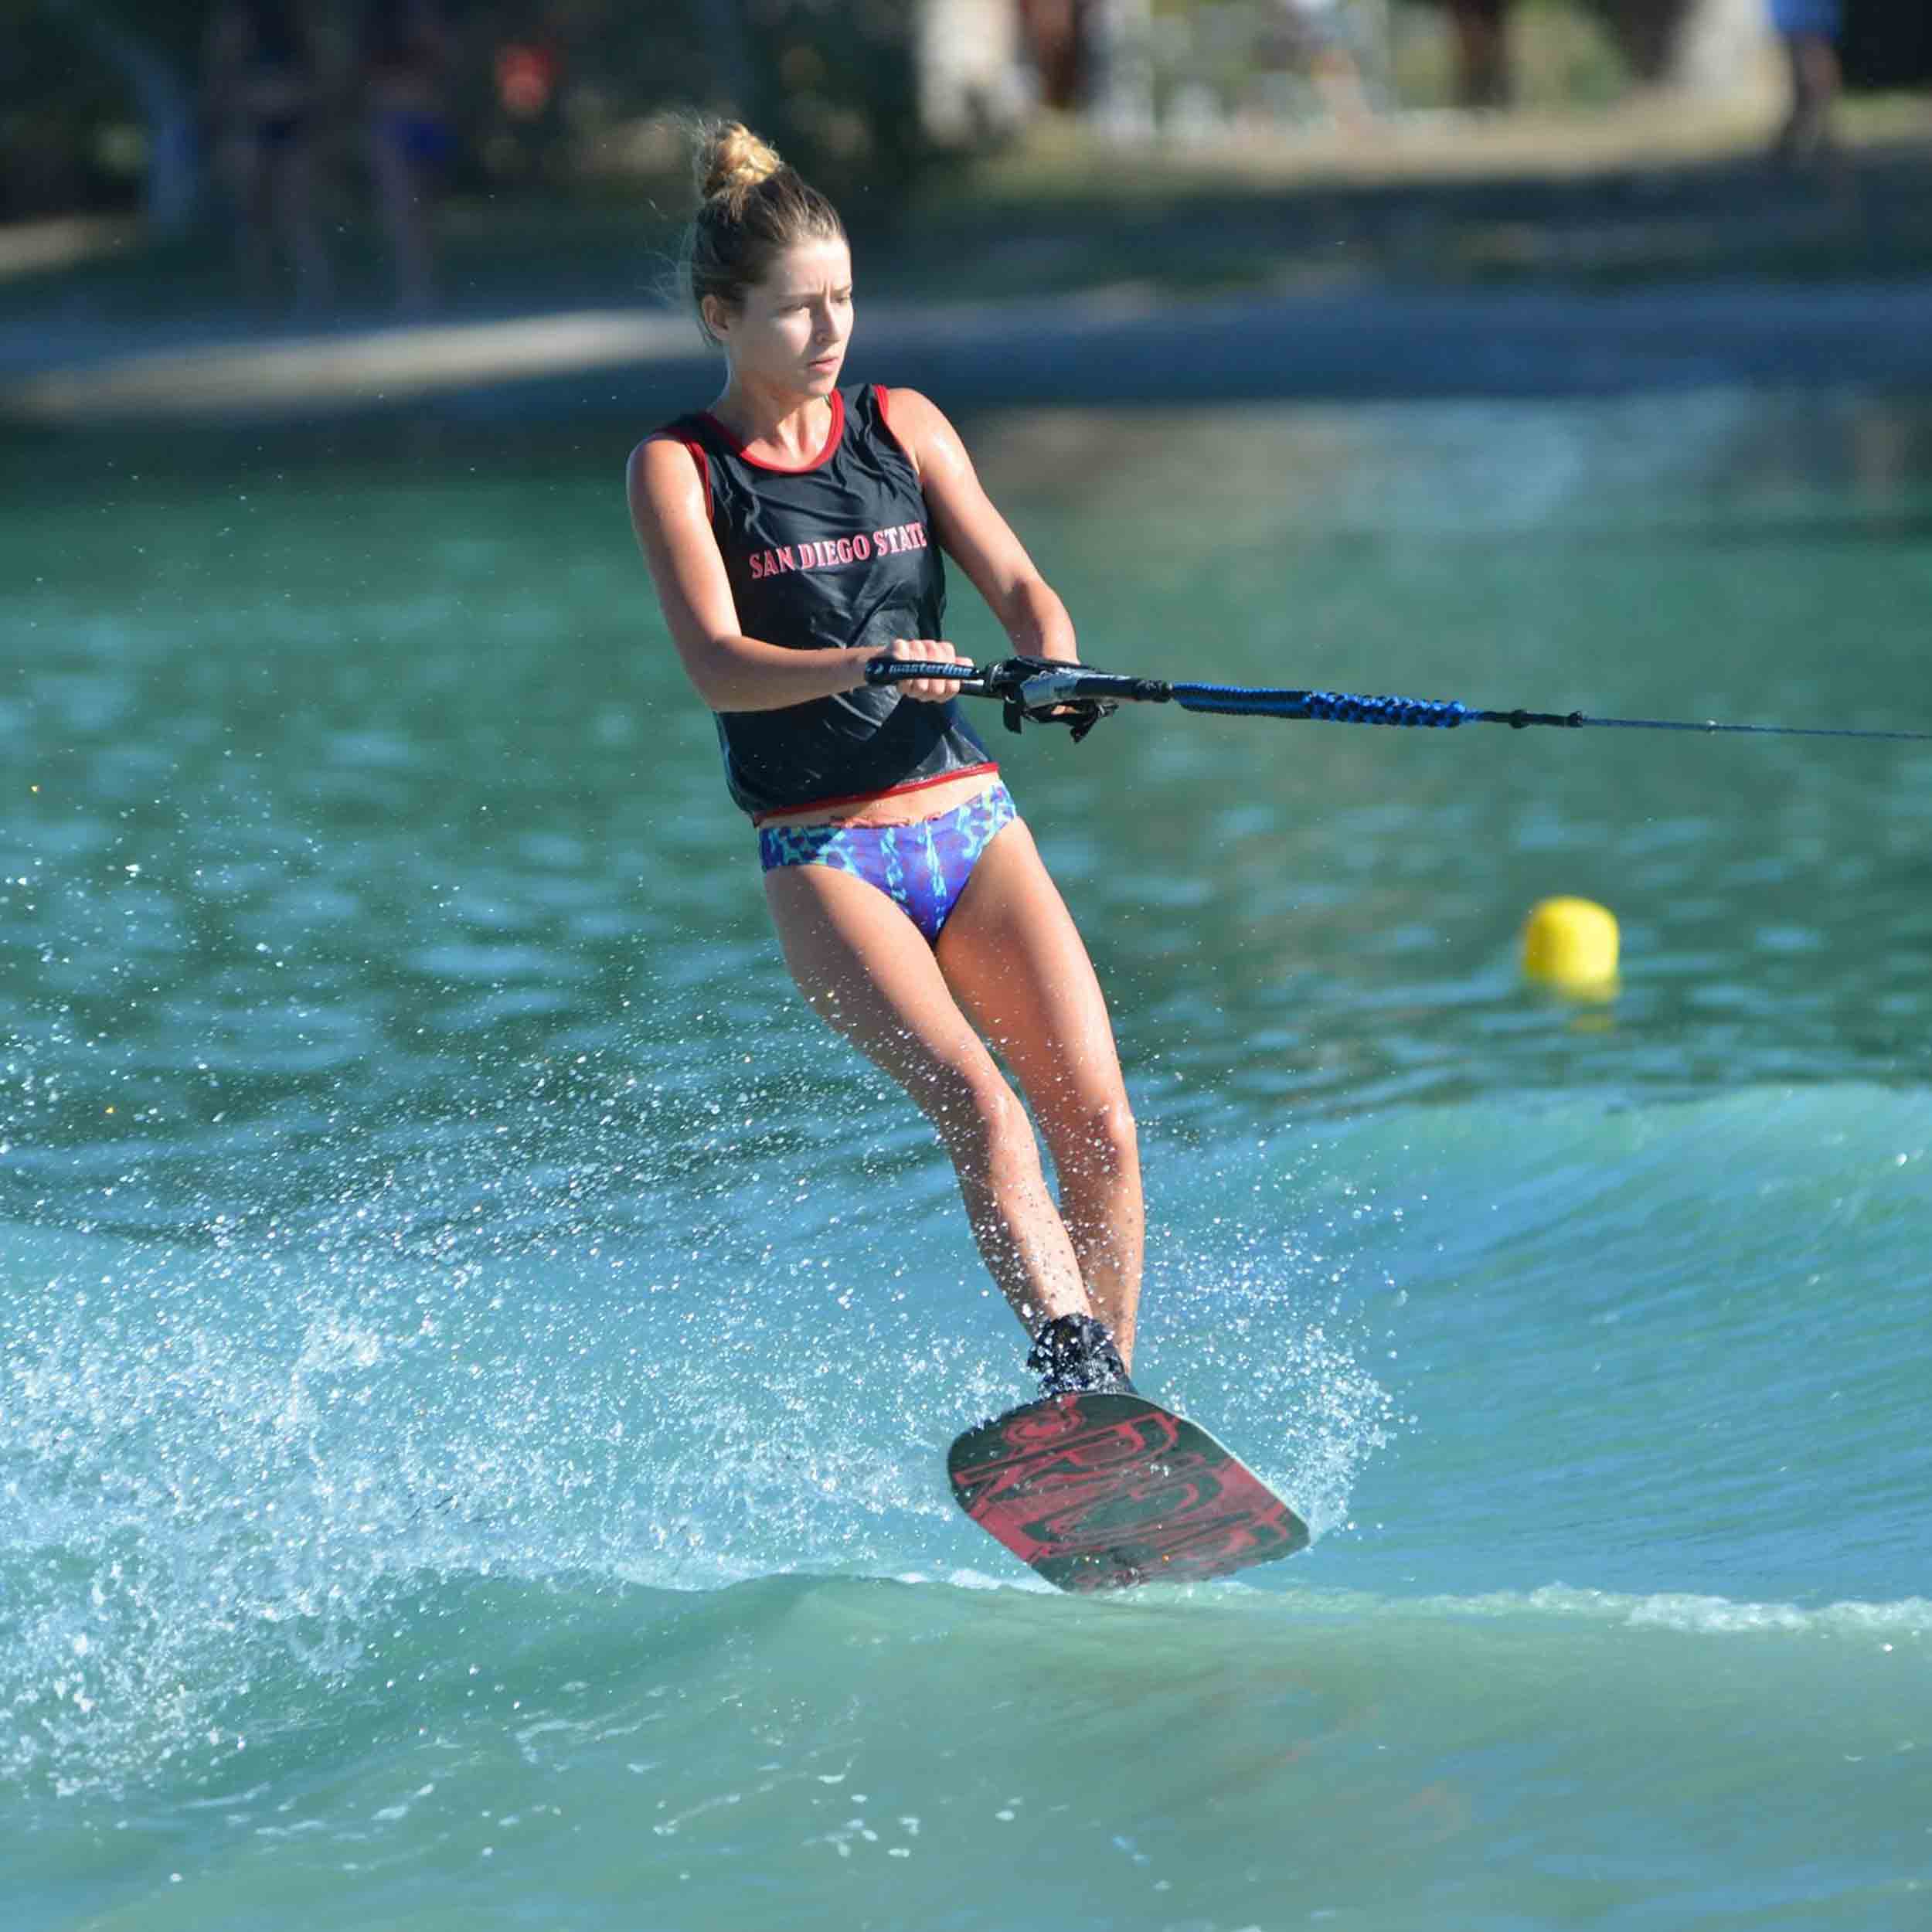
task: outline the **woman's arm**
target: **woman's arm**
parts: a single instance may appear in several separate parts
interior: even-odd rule
[[[878,655],[946,661],[957,656],[950,646],[933,640],[901,640],[885,652],[873,646],[794,651],[743,634],[726,572],[708,517],[702,485],[687,448],[668,438],[653,438],[637,446],[627,467],[628,494],[634,532],[651,572],[668,628],[692,684],[713,712],[753,712],[782,709],[862,687],[866,663]],[[900,695],[942,702],[956,693],[953,681],[918,679],[896,685]]]
[[[1078,652],[1073,624],[1063,603],[1043,578],[1014,532],[987,495],[957,432],[940,410],[917,389],[893,389],[886,393],[889,424],[919,471],[939,541],[977,587],[1020,655],[1077,662]]]

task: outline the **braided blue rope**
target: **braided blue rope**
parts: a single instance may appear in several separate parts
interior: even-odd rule
[[[1179,682],[1172,687],[1173,700],[1186,709],[1228,715],[1253,715],[1295,719],[1369,724],[1413,728],[1452,729],[1479,717],[1478,711],[1457,701],[1427,701],[1397,696],[1372,696],[1316,690],[1270,690]]]
[[[1273,689],[1195,683],[1176,683],[1090,671],[1080,676],[1078,689],[1060,696],[1103,704],[1175,702],[1185,709],[1201,713],[1451,730],[1470,722],[1505,725],[1518,730],[1532,726],[1573,730],[1590,727],[1712,734],[1745,734],[1932,743],[1932,731],[1593,717],[1577,709],[1563,713],[1477,708],[1457,701],[1437,701],[1308,689]],[[1044,668],[1036,658],[1015,658],[980,668],[957,661],[944,664],[879,658],[866,666],[868,682],[889,683],[913,677],[954,676],[974,695],[1005,697],[1010,706],[1030,675]]]

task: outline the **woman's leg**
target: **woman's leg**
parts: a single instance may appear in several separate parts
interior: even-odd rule
[[[379,116],[368,134],[372,166],[381,216],[390,247],[398,308],[406,312],[423,315],[434,308],[435,296],[429,200],[433,189],[427,172],[409,151],[407,131],[397,117]]]
[[[924,938],[898,905],[867,881],[822,864],[781,866],[764,874],[767,900],[792,975],[815,1011],[904,1087],[934,1124],[955,1166],[974,1235],[993,1278],[1030,1334],[1054,1317],[1090,1311],[1074,1248],[1047,1189],[1032,1126],[1022,1105],[957,1004]]]
[[[313,138],[305,129],[287,138],[275,157],[274,194],[275,223],[294,271],[298,308],[308,311],[326,305],[331,294],[332,270],[315,214],[316,155]]]
[[[1060,1211],[1096,1315],[1109,1325],[1131,1370],[1143,1257],[1144,1213],[1135,1131],[1104,1001],[1083,941],[1022,821],[1002,829],[981,857],[937,942],[937,961],[960,1005],[1012,1067],[1039,1120],[1059,1175]]]

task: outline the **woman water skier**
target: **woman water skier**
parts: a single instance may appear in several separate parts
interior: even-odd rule
[[[854,322],[850,248],[833,206],[740,124],[707,128],[696,155],[701,201],[687,243],[690,287],[702,333],[725,354],[727,379],[712,407],[658,430],[632,451],[627,475],[631,516],[672,638],[694,688],[715,714],[730,794],[757,826],[767,900],[791,973],[813,1009],[903,1085],[933,1124],[953,1162],[981,1257],[1036,1343],[1029,1359],[1047,1393],[1128,1386],[1141,1266],[1143,1213],[1134,1130],[1106,1008],[1084,945],[985,747],[958,714],[954,682],[939,678],[869,685],[870,661],[954,662],[960,655],[942,639],[945,551],[965,571],[1022,655],[1076,660],[1070,618],[985,492],[953,426],[923,394],[869,385],[838,386]],[[987,1043],[1010,1065],[1037,1117],[1060,1180],[1056,1207],[1028,1116]]]

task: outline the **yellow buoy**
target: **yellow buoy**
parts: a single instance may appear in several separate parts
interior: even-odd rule
[[[1577,897],[1560,896],[1542,900],[1532,908],[1522,931],[1522,968],[1526,978],[1576,998],[1612,998],[1617,992],[1620,934],[1614,916],[1602,905]]]

